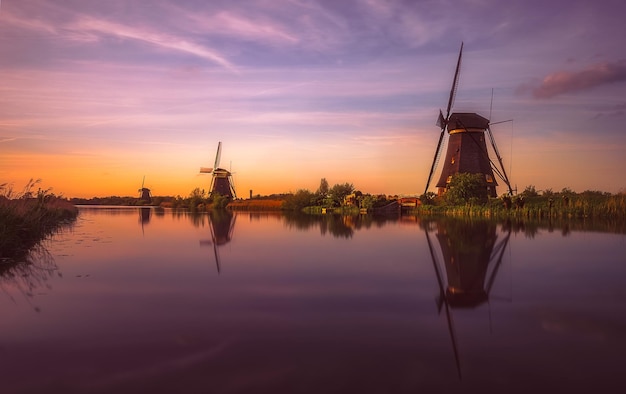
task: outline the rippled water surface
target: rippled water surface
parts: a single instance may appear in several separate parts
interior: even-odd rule
[[[410,217],[393,218],[324,216],[299,218],[272,214],[247,213],[199,215],[148,208],[82,208],[78,221],[33,252],[30,263],[0,270],[0,370],[2,393],[172,393],[284,393],[549,392],[611,392],[622,385],[626,346],[626,236],[606,226],[587,231],[585,227],[502,222],[425,221]]]

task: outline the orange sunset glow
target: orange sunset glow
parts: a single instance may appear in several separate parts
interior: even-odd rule
[[[221,166],[233,172],[238,195],[283,193],[303,189],[315,190],[323,177],[331,184],[349,182],[364,193],[414,195],[422,194],[438,140],[437,115],[447,102],[460,42],[466,43],[454,111],[478,112],[494,121],[513,119],[492,128],[512,184],[518,188],[596,190],[616,193],[625,189],[626,137],[619,126],[626,118],[626,59],[622,41],[626,28],[620,17],[626,6],[620,1],[484,2],[459,2],[457,12],[438,11],[420,2],[381,1],[359,2],[276,2],[252,1],[224,3],[163,0],[149,3],[3,0],[0,7],[0,181],[20,190],[31,178],[43,180],[41,186],[68,197],[135,196],[143,178],[154,195],[187,195],[196,187],[209,189],[210,176],[199,174],[199,167],[213,167],[218,141],[222,142]],[[474,21],[459,29],[458,14]],[[501,182],[497,194],[506,192]]]

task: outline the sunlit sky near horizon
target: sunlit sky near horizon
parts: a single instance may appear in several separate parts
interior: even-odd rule
[[[222,141],[221,167],[232,169],[238,195],[283,193],[300,189],[316,190],[322,177],[331,184],[349,182],[365,193],[415,195],[423,193],[440,131],[436,124],[439,108],[445,109],[460,45],[464,41],[463,61],[454,111],[478,113],[495,121],[514,119],[492,128],[512,184],[521,191],[529,185],[544,189],[600,190],[614,193],[626,190],[626,133],[621,129],[626,120],[626,44],[625,2],[618,0],[433,1],[331,0],[156,1],[3,0],[0,4],[0,181],[19,189],[31,178],[42,178],[42,186],[69,197],[136,195],[143,179],[154,195],[187,195],[196,187],[209,189],[210,175],[199,174],[199,168],[213,166],[218,142]],[[501,181],[497,194],[507,191]]]

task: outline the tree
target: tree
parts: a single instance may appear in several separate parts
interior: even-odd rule
[[[432,192],[428,192],[418,197],[423,206],[424,205],[435,205],[435,198],[438,196],[434,193]]]
[[[530,198],[539,196],[538,192],[536,190],[534,185],[528,185],[522,193],[519,193],[525,198]]]
[[[471,202],[476,202],[485,203],[488,199],[488,193],[485,184],[483,174],[459,173],[453,176],[450,183],[447,191],[445,197],[446,202],[451,205],[456,205],[465,204]]]
[[[329,191],[329,186],[328,182],[326,178],[322,178],[320,182],[320,185],[316,193],[318,197],[322,199],[326,197],[328,195]]]
[[[369,194],[363,195],[360,201],[360,208],[368,210],[370,210],[375,207],[375,205],[377,201],[376,197],[373,196]]]
[[[342,184],[335,184],[330,190],[327,196],[331,199],[334,206],[340,206],[343,202],[345,197],[353,192],[354,188],[353,184],[347,183]]]
[[[229,198],[218,193],[214,193],[211,199],[213,209],[217,209],[220,210],[225,209],[229,202]]]
[[[283,204],[283,208],[287,210],[300,211],[304,208],[311,205],[311,204],[315,199],[315,195],[308,190],[300,189],[296,193],[286,196]]]
[[[190,210],[195,212],[200,204],[203,203],[206,196],[206,193],[204,189],[196,188],[194,189],[193,189],[189,196],[189,208]]]

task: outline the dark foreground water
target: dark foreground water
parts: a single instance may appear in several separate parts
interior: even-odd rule
[[[626,384],[626,235],[604,231],[581,231],[577,227],[537,226],[527,223],[423,221],[413,218],[284,217],[280,215],[247,213],[193,216],[187,213],[134,208],[82,208],[77,223],[32,253],[31,263],[0,270],[0,393],[398,393],[471,392],[494,393],[562,392],[567,393],[620,392]]]

